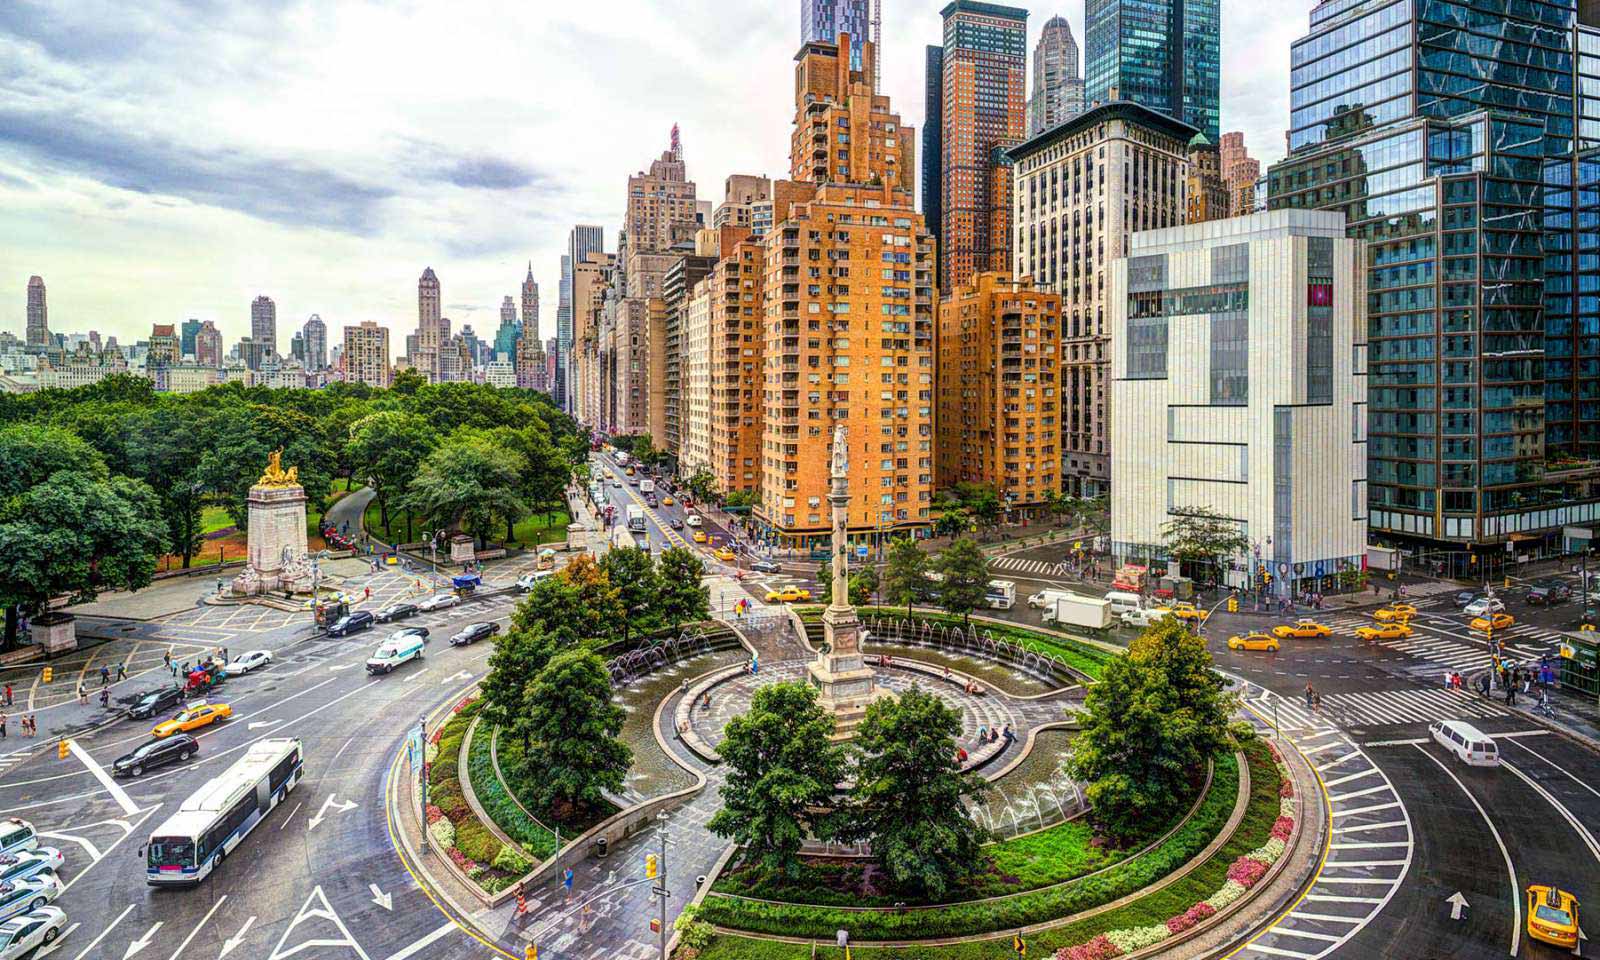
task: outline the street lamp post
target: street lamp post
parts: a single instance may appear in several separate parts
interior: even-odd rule
[[[426,717],[420,717],[419,722],[419,762],[421,802],[419,806],[420,814],[420,849],[423,854],[427,853],[427,793],[428,785],[427,781],[428,765],[426,757],[427,738],[426,733]]]

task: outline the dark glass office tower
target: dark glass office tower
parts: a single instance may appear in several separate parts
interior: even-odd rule
[[[1292,48],[1290,157],[1269,170],[1269,207],[1328,207],[1346,212],[1351,233],[1368,241],[1367,354],[1358,360],[1368,379],[1367,431],[1370,524],[1375,533],[1431,547],[1435,559],[1467,575],[1506,555],[1505,541],[1520,549],[1570,547],[1600,515],[1600,476],[1596,368],[1600,360],[1600,173],[1594,157],[1600,130],[1574,141],[1574,119],[1594,114],[1588,125],[1600,129],[1600,110],[1575,91],[1580,70],[1600,78],[1600,60],[1575,56],[1575,49],[1600,46],[1579,20],[1575,1],[1477,0],[1470,6],[1444,0],[1328,0],[1311,11],[1311,32]],[[1469,550],[1486,547],[1490,554],[1474,559]]]
[[[1088,0],[1086,9],[1084,92],[1086,106],[1115,98],[1132,101],[1170,115],[1199,129],[1214,143],[1219,137],[1220,57],[1220,0]]]
[[[928,45],[925,51],[925,114],[922,132],[921,173],[922,208],[927,228],[937,242],[941,240],[940,229],[942,214],[942,184],[943,72],[944,50],[942,46]],[[936,288],[943,288],[937,273],[938,258],[935,258],[936,272]]]

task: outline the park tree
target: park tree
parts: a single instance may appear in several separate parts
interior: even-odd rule
[[[51,475],[64,470],[80,470],[99,475],[107,473],[102,457],[95,449],[72,432],[64,428],[18,425],[0,429],[0,502],[19,496],[46,481]]]
[[[891,604],[905,604],[908,617],[915,601],[922,597],[928,586],[926,575],[928,568],[928,557],[911,537],[901,537],[894,540],[889,549],[880,587],[880,593],[884,600]]]
[[[981,777],[959,770],[956,740],[962,729],[960,713],[916,684],[897,698],[879,700],[870,705],[856,732],[855,745],[859,753],[844,832],[850,839],[869,840],[875,855],[896,887],[937,899],[980,864],[985,833],[973,820],[965,800],[982,794],[987,788]]]
[[[1146,631],[1107,666],[1101,681],[1089,689],[1082,726],[1069,761],[1073,777],[1085,784],[1093,821],[1108,836],[1123,842],[1143,835],[1152,823],[1161,823],[1191,797],[1204,775],[1205,764],[1228,744],[1227,720],[1232,706],[1201,639],[1192,634],[1181,624],[1167,619]]]
[[[517,629],[537,624],[557,649],[603,642],[610,639],[622,614],[617,594],[605,572],[590,558],[586,555],[576,558],[555,576],[539,580],[513,610],[512,628]]]
[[[647,630],[661,622],[657,606],[660,584],[653,558],[647,549],[636,547],[613,547],[604,554],[600,564],[614,590],[621,613],[620,623],[622,639],[628,641],[635,629]]]
[[[1221,582],[1221,572],[1225,569],[1228,558],[1244,553],[1248,550],[1249,542],[1238,523],[1209,508],[1200,505],[1172,509],[1172,519],[1161,525],[1165,549],[1169,556],[1191,566],[1202,568],[1213,582]]]
[[[323,432],[324,442],[333,455],[335,476],[342,476],[346,482],[345,491],[350,491],[358,478],[358,468],[352,457],[351,439],[353,426],[373,412],[370,404],[350,398],[344,398],[333,404],[330,409],[317,418]],[[325,396],[330,401],[337,399],[331,396]]]
[[[729,774],[721,789],[722,807],[706,825],[711,831],[742,845],[747,860],[791,877],[798,871],[797,853],[808,836],[829,837],[833,826],[831,815],[819,812],[831,807],[833,792],[846,773],[843,749],[830,738],[834,730],[833,718],[818,704],[816,691],[805,682],[784,682],[757,688],[747,712],[729,720],[718,751]]]
[[[865,606],[871,602],[880,585],[880,576],[876,567],[871,564],[863,564],[850,571],[848,579],[850,602],[856,606]]]
[[[662,622],[675,630],[683,624],[704,620],[710,616],[709,590],[703,581],[705,564],[696,554],[684,548],[672,547],[663,551],[658,560],[659,593],[656,602]]]
[[[392,378],[389,389],[397,396],[406,397],[413,397],[428,384],[426,376],[414,368],[396,371]]]
[[[459,528],[476,537],[480,547],[502,518],[527,514],[526,506],[519,494],[521,459],[513,452],[500,449],[482,437],[462,436],[447,439],[423,463],[408,487],[403,501],[407,507],[427,519],[430,526],[446,529]]]
[[[631,760],[631,750],[619,739],[625,712],[613,703],[609,673],[599,655],[587,650],[568,650],[553,657],[526,689],[524,711],[516,720],[514,730],[530,741],[540,776],[534,781],[540,804],[560,820],[579,810],[594,810],[604,802],[604,791],[620,791]]]
[[[970,513],[963,508],[957,507],[951,507],[944,510],[933,522],[933,535],[953,538],[969,532],[973,529],[974,522]]]
[[[201,473],[203,450],[193,439],[205,433],[205,411],[191,404],[163,403],[135,411],[124,420],[120,444],[122,469],[129,475],[145,482],[156,494],[168,533],[166,551],[181,558],[182,566],[187,569],[202,542],[201,525],[202,510],[208,490]]]
[[[424,418],[407,412],[388,410],[370,414],[351,424],[345,455],[355,473],[372,487],[379,510],[380,523],[386,532],[390,529],[390,507],[401,502],[411,479],[437,446],[437,436]],[[406,541],[411,537],[410,518],[408,514]]]
[[[970,612],[983,606],[989,578],[987,559],[975,541],[970,538],[963,537],[956,540],[939,555],[938,571],[943,577],[939,590],[939,603],[946,611],[963,617],[964,621],[970,621]]]
[[[248,491],[256,483],[272,452],[282,450],[281,465],[295,468],[308,500],[308,510],[319,513],[331,488],[335,462],[318,422],[292,409],[250,404],[234,404],[221,407],[207,422],[207,434],[198,440],[203,448],[198,477],[222,500],[234,524],[244,529],[248,522]]]
[[[494,650],[488,661],[488,671],[481,685],[485,715],[491,723],[510,731],[515,730],[515,723],[524,705],[524,693],[531,682],[557,653],[569,648],[574,642],[569,634],[546,630],[544,621],[531,616],[525,601],[516,608],[509,629],[494,638]],[[569,586],[556,585],[553,578],[546,578],[534,590],[571,590]],[[526,739],[530,730],[516,730],[524,737],[524,752],[531,746]]]

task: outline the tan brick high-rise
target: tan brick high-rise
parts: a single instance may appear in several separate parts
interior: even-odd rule
[[[802,547],[825,542],[832,528],[828,503],[830,449],[835,426],[846,427],[850,466],[849,531],[860,540],[925,531],[929,525],[933,484],[934,298],[933,277],[934,244],[914,206],[914,133],[892,112],[888,98],[875,95],[876,50],[863,43],[860,70],[850,70],[852,38],[842,34],[837,44],[807,43],[797,58],[796,115],[790,166],[797,180],[815,181],[814,193],[775,213],[775,228],[764,238],[765,322],[761,500],[756,516],[780,542]]]
[[[765,255],[762,239],[751,237],[747,228],[727,227],[721,231],[727,242],[722,257],[705,280],[710,298],[709,332],[709,467],[721,492],[755,491],[759,486],[763,383]]]
[[[1007,505],[1028,514],[1059,488],[1059,350],[1058,335],[1061,295],[1036,289],[1029,278],[1014,280],[1007,275],[984,271],[952,291],[940,304],[938,350],[937,478],[942,488],[967,481],[993,486]]]

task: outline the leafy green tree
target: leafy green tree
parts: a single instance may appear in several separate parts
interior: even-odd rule
[[[718,494],[714,476],[705,467],[699,467],[689,479],[686,484],[697,500],[702,501],[710,501],[715,500]]]
[[[238,526],[245,527],[248,520],[247,500],[250,487],[258,480],[271,452],[281,450],[283,467],[295,467],[309,502],[308,510],[319,513],[333,484],[334,457],[327,447],[321,427],[309,417],[292,409],[253,405],[223,406],[209,421],[198,473],[201,480],[223,499],[230,516]]]
[[[29,426],[8,426],[0,432],[0,502],[18,496],[45,482],[51,475],[64,470],[79,470],[102,476],[107,472],[101,454],[71,431],[62,428]]]
[[[530,616],[526,600],[516,608],[510,628],[494,638],[494,651],[488,660],[488,672],[481,685],[485,715],[491,723],[512,731],[524,704],[524,691],[555,654],[567,648],[574,642],[569,635],[546,631],[543,620]],[[534,589],[540,592],[571,590],[570,586],[556,585],[553,578],[547,578]],[[525,737],[531,732],[524,729],[517,732]],[[525,753],[531,745],[524,739]]]
[[[345,454],[354,472],[372,487],[384,530],[390,529],[390,506],[403,498],[410,481],[437,446],[437,437],[431,426],[422,416],[388,409],[371,414],[351,424]],[[408,524],[407,541],[411,532]]]
[[[874,594],[879,588],[880,580],[877,568],[870,564],[864,564],[849,572],[849,593],[851,603],[856,606],[865,606],[871,602]]]
[[[614,590],[621,613],[622,638],[626,642],[635,630],[646,631],[660,622],[660,612],[656,606],[661,586],[653,558],[647,549],[636,547],[614,547],[604,554],[600,564]]]
[[[357,478],[357,469],[351,455],[352,426],[372,412],[370,404],[353,399],[344,399],[318,419],[322,429],[326,446],[333,453],[336,476],[345,477],[347,493],[352,487]]]
[[[956,740],[962,729],[960,713],[918,685],[897,698],[874,701],[857,729],[855,743],[859,753],[844,832],[852,839],[869,839],[874,853],[895,885],[935,899],[943,895],[953,883],[980,867],[985,833],[973,820],[965,800],[982,794],[987,788],[981,777],[959,771]]]
[[[420,391],[427,386],[427,377],[417,370],[408,368],[395,373],[391,381],[390,388],[391,392],[402,397],[414,396]]]
[[[956,492],[962,506],[965,510],[981,528],[992,528],[997,524],[1002,514],[1002,506],[997,490],[990,485],[965,481],[957,484]]]
[[[971,612],[983,606],[989,578],[987,560],[975,540],[964,537],[956,540],[939,555],[938,570],[944,576],[938,592],[940,605],[950,613],[959,615],[969,622]]]
[[[1172,519],[1163,524],[1162,532],[1165,548],[1169,556],[1192,566],[1199,566],[1211,582],[1219,582],[1228,558],[1244,553],[1249,549],[1249,542],[1238,523],[1205,506],[1191,506],[1172,509]]]
[[[913,605],[927,590],[928,556],[911,537],[899,537],[892,542],[888,552],[880,590],[883,599],[891,604],[905,604],[909,617]]]
[[[1108,665],[1101,682],[1091,687],[1085,702],[1086,714],[1069,761],[1074,778],[1089,784],[1085,791],[1093,820],[1108,836],[1125,841],[1142,835],[1150,823],[1160,822],[1192,796],[1205,764],[1228,744],[1227,721],[1232,702],[1214,671],[1203,640],[1191,634],[1180,624],[1165,620],[1145,632]]]
[[[957,537],[972,530],[974,522],[970,514],[964,509],[951,507],[934,519],[933,526],[933,532],[935,536]]]
[[[516,721],[515,730],[536,744],[540,776],[536,781],[539,802],[561,820],[580,809],[593,809],[604,802],[603,792],[621,790],[631,759],[631,751],[619,738],[625,712],[613,703],[610,678],[602,659],[592,651],[570,650],[553,657],[526,690],[524,712]]]
[[[830,807],[835,786],[845,778],[845,759],[842,747],[831,740],[834,720],[817,702],[817,692],[805,682],[785,682],[757,688],[747,712],[729,720],[718,751],[729,773],[721,791],[723,806],[706,825],[713,832],[743,846],[747,859],[792,877],[798,870],[797,853],[808,836],[828,837],[833,827],[831,815],[819,812]]]
[[[663,622],[675,630],[681,625],[707,619],[710,615],[710,591],[703,581],[704,573],[704,562],[691,551],[676,546],[663,551],[658,559],[659,593],[656,603]]]
[[[512,620],[513,628],[531,627],[536,624],[557,650],[609,640],[622,614],[616,591],[603,570],[590,558],[583,556],[576,559],[555,576],[540,580],[515,608]]]
[[[201,543],[201,512],[208,491],[201,474],[203,451],[194,438],[205,434],[204,411],[191,404],[163,403],[136,411],[124,420],[121,441],[123,471],[145,482],[157,495],[168,532],[167,551],[181,558],[183,567],[188,568]]]
[[[460,528],[476,537],[481,546],[503,517],[526,515],[526,505],[519,495],[521,462],[515,453],[497,448],[484,438],[468,436],[448,439],[425,460],[408,487],[404,500],[406,506],[427,519],[430,525],[446,529]]]

